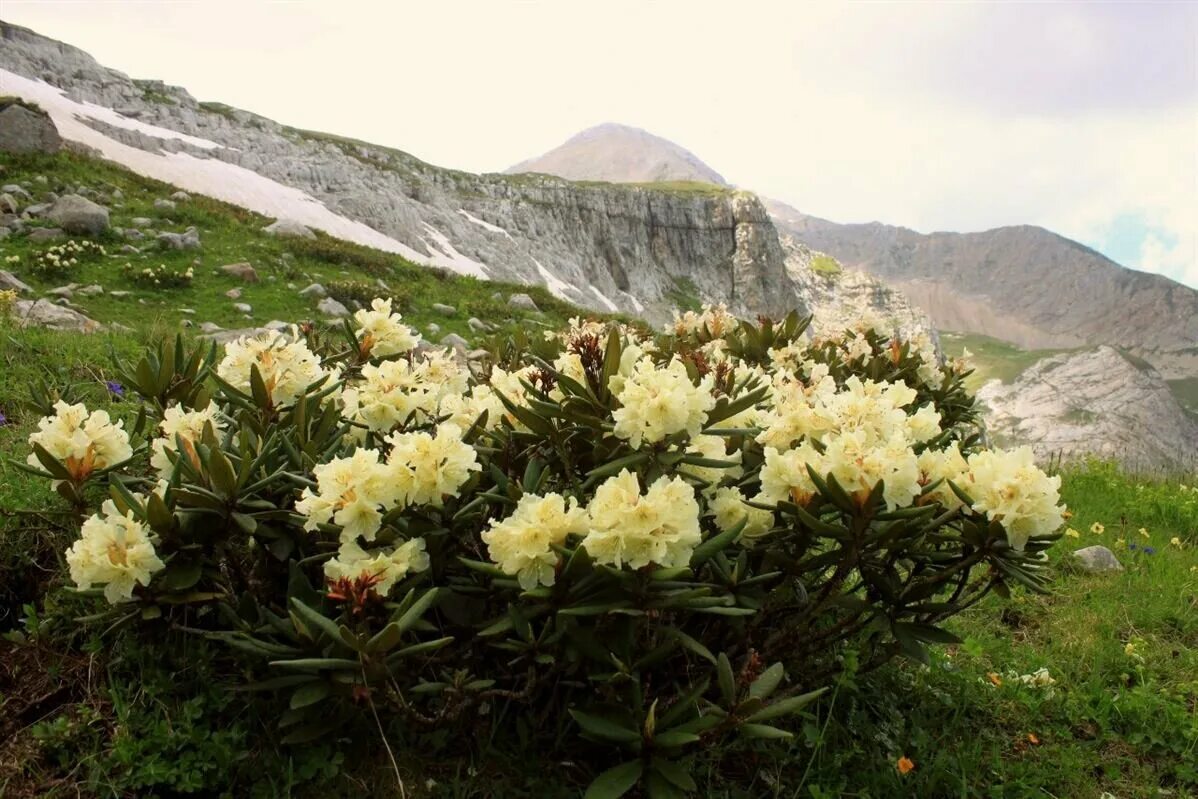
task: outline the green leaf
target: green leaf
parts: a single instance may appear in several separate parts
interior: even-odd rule
[[[651,768],[676,787],[689,792],[697,790],[697,785],[687,769],[680,763],[655,756],[651,763]]]
[[[619,765],[602,772],[588,787],[583,799],[617,799],[625,794],[635,786],[640,779],[643,773],[644,766],[642,761],[636,760]]]
[[[657,735],[652,739],[655,746],[662,748],[678,748],[700,740],[698,735],[688,732],[676,730],[670,730]]]
[[[744,723],[737,729],[742,736],[749,738],[766,739],[786,739],[793,738],[793,734],[787,731],[768,725],[752,723]]]
[[[776,689],[785,675],[784,669],[781,663],[775,663],[765,670],[749,687],[749,698],[764,700],[770,696]]]
[[[617,743],[631,743],[639,741],[641,737],[640,733],[635,729],[630,729],[608,719],[576,710],[570,708],[569,713],[584,731],[594,737]]]
[[[748,520],[747,516],[736,525],[728,530],[702,542],[693,550],[690,565],[693,570],[700,566],[712,557],[730,545],[737,539],[744,528]]]
[[[290,603],[293,609],[301,618],[305,622],[323,633],[331,640],[340,644],[342,643],[339,626],[332,620],[305,604],[298,597],[293,597]]]
[[[331,685],[324,680],[318,680],[302,686],[293,693],[290,699],[289,705],[292,710],[309,706],[321,701],[329,696],[331,692]]]
[[[826,687],[803,694],[774,702],[748,717],[747,722],[758,722],[767,721],[784,716],[796,713],[827,691]]]
[[[719,688],[726,705],[730,708],[735,704],[736,700],[735,681],[733,672],[730,661],[722,651],[717,658],[717,676]]]

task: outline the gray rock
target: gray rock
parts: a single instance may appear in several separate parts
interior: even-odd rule
[[[159,233],[156,238],[160,245],[167,249],[186,250],[196,250],[202,247],[198,231],[195,227],[190,227],[182,234],[171,233],[167,232]]]
[[[440,340],[440,344],[457,350],[464,354],[469,348],[469,342],[457,334],[451,333],[445,336]]]
[[[490,357],[490,353],[487,349],[475,349],[470,351],[466,354],[467,360],[473,361],[482,360]]]
[[[319,302],[317,306],[317,311],[327,316],[335,318],[342,318],[350,315],[350,311],[345,305],[330,297],[326,297]]]
[[[46,295],[63,298],[70,298],[79,287],[77,283],[71,283],[66,285],[47,290]]]
[[[140,250],[136,247],[132,245],[126,244],[120,247],[118,251],[123,254],[129,254],[131,255],[140,254]]]
[[[81,196],[69,194],[60,197],[46,213],[46,218],[55,223],[67,233],[83,235],[97,235],[109,229],[109,213],[107,209]]]
[[[0,290],[5,290],[14,291],[20,294],[32,292],[32,288],[19,279],[12,273],[6,270],[0,270]]]
[[[225,265],[218,268],[227,275],[234,277],[248,283],[255,283],[259,282],[259,277],[253,266],[248,262],[239,262]]]
[[[211,322],[204,322],[200,324],[200,331],[205,334],[212,334],[223,330],[223,328],[216,324]]]
[[[439,325],[435,323],[429,323],[426,327],[427,332],[431,335],[435,335],[439,333],[441,329]]]
[[[431,307],[435,311],[443,316],[450,317],[454,316],[457,312],[455,307],[453,306],[441,303],[433,303]]]
[[[1073,557],[1080,570],[1092,574],[1123,571],[1124,568],[1112,551],[1103,545],[1093,545],[1078,550],[1073,553]]]
[[[53,122],[45,112],[29,109],[19,104],[12,104],[0,111],[0,151],[19,153],[56,153],[62,146],[62,140]]]
[[[279,320],[272,320],[263,325],[266,329],[280,332],[288,330],[291,325],[287,322]]]
[[[231,288],[225,292],[225,296],[230,299],[236,300],[241,298],[242,294],[241,289],[237,288]]]
[[[37,217],[41,215],[51,207],[49,204],[39,203],[27,206],[23,211],[21,216],[28,218]]]
[[[145,217],[135,217],[131,219],[131,224],[134,226],[143,228],[150,227],[154,224],[152,219]]]
[[[40,326],[54,329],[90,333],[102,328],[99,323],[72,309],[60,306],[43,299],[39,299],[35,301],[17,300],[12,315],[19,326]]]
[[[123,200],[124,196],[122,191],[118,187],[111,192],[111,198],[116,201]]]
[[[145,237],[141,231],[134,228],[128,228],[123,230],[123,235],[127,240],[136,241],[140,241]]]
[[[285,237],[295,237],[309,239],[314,239],[315,235],[309,228],[294,220],[286,219],[280,219],[275,222],[263,228],[263,231],[272,236]]]
[[[308,298],[322,298],[328,295],[324,286],[318,283],[313,283],[298,292],[300,296]]]
[[[252,307],[250,304],[238,302],[233,304],[233,309],[238,312],[244,314],[252,314]]]
[[[177,207],[174,201],[162,198],[154,200],[153,207],[158,210],[173,210]]]
[[[177,202],[185,202],[191,200],[190,195],[185,192],[181,190],[175,192],[170,195],[170,199]]]
[[[103,294],[104,290],[102,286],[98,284],[93,284],[77,289],[75,293],[84,296],[94,296]]]
[[[0,193],[0,213],[8,213],[15,214],[19,213],[19,206],[16,199],[9,193]]]
[[[539,310],[533,299],[526,293],[516,293],[509,297],[507,303],[508,307],[518,310],[535,312]]]
[[[122,298],[130,296],[132,292],[125,290],[113,290],[108,292],[108,296],[112,298]]]
[[[490,295],[490,299],[495,302],[503,302],[503,294],[499,291],[495,291]]]
[[[0,241],[6,239],[12,232],[9,227],[5,226],[0,226]]]
[[[186,315],[195,315],[196,312],[195,309],[189,308],[179,308],[179,312]]]
[[[467,321],[467,324],[473,332],[483,333],[487,332],[491,329],[486,323],[474,317],[470,317]]]

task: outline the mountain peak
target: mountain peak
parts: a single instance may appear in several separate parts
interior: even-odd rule
[[[574,135],[561,145],[540,156],[523,161],[507,169],[506,173],[537,172],[554,175],[572,180],[593,180],[620,183],[651,183],[669,181],[695,181],[727,186],[727,180],[691,152],[677,144],[639,128],[614,122],[607,122],[586,129]]]

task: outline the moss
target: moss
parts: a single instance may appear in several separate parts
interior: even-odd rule
[[[840,263],[832,256],[821,253],[814,256],[809,267],[816,273],[827,275],[838,275],[842,273],[843,269]]]

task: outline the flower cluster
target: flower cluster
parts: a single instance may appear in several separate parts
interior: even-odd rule
[[[131,600],[135,586],[148,586],[154,574],[162,570],[165,565],[156,552],[154,535],[130,514],[122,514],[109,499],[104,504],[100,513],[89,518],[82,525],[79,539],[67,550],[66,559],[72,580],[80,590],[88,590],[94,585],[103,585],[106,599],[112,603]]]
[[[668,327],[676,336],[684,336],[701,333],[716,338],[720,338],[734,330],[737,325],[737,319],[728,310],[725,304],[721,303],[717,305],[704,304],[700,312],[688,311],[681,314],[675,311],[673,322]]]
[[[81,482],[94,472],[107,469],[130,459],[133,454],[128,435],[120,421],[113,423],[108,413],[102,410],[90,411],[82,404],[70,405],[60,399],[54,406],[55,414],[40,420],[36,431],[29,436],[29,445],[39,445],[66,468],[74,482]],[[30,454],[26,460],[29,465],[36,468],[43,467],[36,454]]]
[[[354,316],[358,328],[355,332],[361,341],[360,347],[363,355],[378,358],[384,358],[408,352],[415,348],[419,342],[419,336],[410,328],[402,323],[402,315],[392,312],[392,300],[375,298],[371,304],[371,308],[357,311]]]
[[[226,344],[224,357],[217,366],[218,377],[245,395],[252,395],[252,374],[256,368],[272,402],[276,407],[289,405],[309,387],[334,375],[334,371],[323,368],[320,360],[298,336],[294,328],[289,335],[281,332],[269,332],[256,337],[243,337]]]
[[[106,249],[98,243],[88,240],[69,240],[64,243],[52,246],[36,255],[31,267],[35,273],[45,277],[59,277],[69,275],[81,264],[100,258],[107,254]]]
[[[194,277],[194,268],[190,265],[185,268],[171,267],[161,264],[156,267],[139,267],[131,263],[127,263],[121,267],[121,275],[133,284],[146,288],[154,289],[165,288],[186,288],[192,284]]]
[[[207,425],[211,425],[215,433],[219,433],[225,429],[225,422],[221,419],[217,405],[211,401],[204,409],[189,411],[180,406],[171,406],[165,410],[160,426],[162,436],[154,440],[151,446],[151,466],[157,471],[160,478],[167,478],[174,467],[172,457],[177,451],[177,442],[181,440],[193,463],[195,459],[194,444],[199,441]]]
[[[612,413],[615,435],[628,441],[632,447],[639,448],[643,442],[656,443],[675,433],[686,432],[691,436],[697,436],[706,421],[708,412],[715,406],[711,378],[706,378],[696,386],[692,381],[682,361],[676,358],[664,367],[657,367],[652,358],[647,356],[636,363],[630,376],[623,380],[616,398],[622,406]]]

